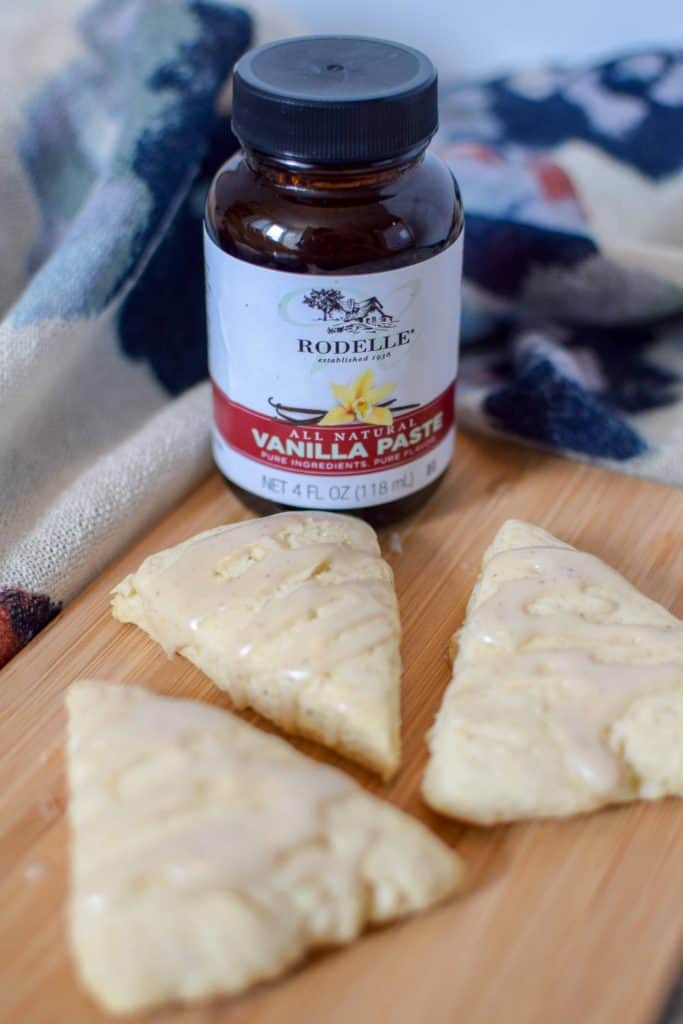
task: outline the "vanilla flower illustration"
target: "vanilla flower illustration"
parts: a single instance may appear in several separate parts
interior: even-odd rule
[[[379,405],[395,388],[395,383],[387,383],[377,387],[373,387],[374,375],[372,370],[365,370],[351,385],[331,384],[331,389],[339,404],[326,413],[319,424],[329,426],[351,423],[355,421],[377,425],[392,425],[393,419],[390,408]]]

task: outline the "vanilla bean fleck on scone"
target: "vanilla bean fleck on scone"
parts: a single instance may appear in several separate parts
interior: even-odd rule
[[[251,707],[287,731],[314,739],[389,777],[397,770],[400,758],[400,624],[391,568],[382,559],[373,528],[353,517],[316,512],[291,512],[219,527],[152,556],[115,588],[112,606],[115,618],[141,627],[171,655],[178,650],[228,693],[238,708]]]
[[[482,574],[471,596],[463,626],[457,637],[458,651],[450,683],[429,738],[430,758],[422,786],[426,802],[444,814],[485,824],[537,816],[562,816],[589,811],[608,804],[683,794],[683,623],[640,592],[598,558],[570,547],[537,527],[513,520],[505,523],[484,556]]]
[[[186,1001],[236,993],[259,981],[276,977],[317,947],[350,942],[368,926],[421,910],[453,894],[462,874],[460,859],[418,821],[364,791],[346,774],[301,755],[286,742],[249,725],[228,712],[200,702],[161,697],[133,685],[80,682],[71,687],[67,699],[69,718],[68,763],[71,846],[70,937],[78,974],[91,994],[110,1011],[123,1013],[150,1008],[172,999]]]

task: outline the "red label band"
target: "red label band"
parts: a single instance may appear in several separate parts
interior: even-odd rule
[[[219,433],[228,445],[241,454],[262,464],[297,474],[331,475],[353,475],[381,471],[412,461],[433,449],[446,437],[454,423],[455,381],[429,404],[404,412],[394,411],[392,425],[378,426],[360,422],[346,425],[326,426],[290,423],[256,412],[232,401],[213,383],[214,420]]]

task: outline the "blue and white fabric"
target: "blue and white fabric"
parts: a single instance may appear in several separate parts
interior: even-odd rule
[[[466,210],[464,345],[459,390],[460,422],[475,429],[501,434],[628,473],[683,485],[683,51],[654,49],[579,68],[542,67],[480,83],[461,83],[443,88],[438,146],[460,181]]]

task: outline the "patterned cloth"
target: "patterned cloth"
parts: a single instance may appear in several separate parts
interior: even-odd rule
[[[85,9],[83,0],[24,0],[1,5],[0,19],[0,333],[0,664],[9,659],[126,544],[209,469],[206,392],[200,383],[206,375],[201,270],[200,198],[192,186],[217,130],[217,100],[235,61],[251,41],[250,16],[220,0],[108,0]],[[220,132],[221,153],[226,156],[226,133]]]
[[[0,575],[0,664],[8,659],[148,524],[192,486],[210,467],[200,224],[206,181],[231,149],[227,118],[216,104],[234,62],[250,41],[250,17],[220,0],[105,0],[86,8],[86,0],[23,0],[0,10]],[[463,421],[637,473],[683,483],[682,353],[676,334],[682,303],[682,162],[683,58],[654,51],[580,71],[544,70],[488,83],[444,88],[440,147],[460,178],[467,209],[465,351],[459,401]]]
[[[475,429],[504,434],[632,474],[683,485],[683,51],[652,50],[577,69],[539,68],[481,84],[456,85],[443,89],[438,149],[452,166],[462,188],[466,212],[464,344],[458,395],[460,422]]]

